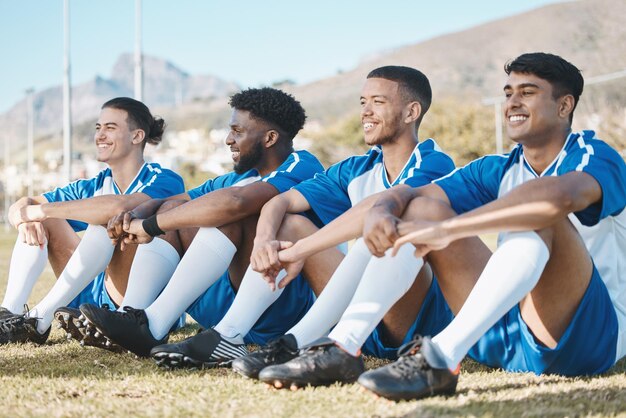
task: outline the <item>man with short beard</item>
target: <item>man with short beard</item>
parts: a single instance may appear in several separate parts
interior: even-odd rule
[[[111,312],[92,305],[81,305],[81,311],[97,330],[96,336],[102,334],[109,340],[141,356],[147,356],[151,348],[166,341],[169,331],[179,316],[186,310],[203,326],[210,327],[221,317],[230,304],[248,265],[251,248],[252,236],[260,209],[269,199],[321,171],[323,167],[313,155],[305,151],[293,151],[293,138],[303,126],[306,116],[303,108],[292,96],[273,88],[247,89],[231,97],[230,104],[233,109],[226,144],[231,148],[235,171],[215,178],[188,192],[165,200],[152,200],[111,220],[109,229],[111,237],[124,243],[142,243],[159,240],[166,251],[184,255],[168,283],[155,301],[143,311],[125,306],[125,312]],[[312,295],[304,281],[300,280],[291,293],[285,295],[284,309],[288,310],[293,318],[299,318],[312,302]],[[133,263],[133,269],[142,270],[146,281],[152,281],[162,274],[151,267],[165,254],[152,252]],[[129,282],[127,293],[144,293],[144,283]],[[285,328],[291,325],[289,316],[283,323]]]

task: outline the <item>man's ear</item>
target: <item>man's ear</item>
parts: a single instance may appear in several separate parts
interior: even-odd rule
[[[267,131],[266,135],[265,136],[265,141],[264,141],[266,148],[270,148],[276,144],[278,140],[280,135],[278,131],[272,129],[272,130]]]
[[[411,123],[418,120],[421,116],[422,114],[422,108],[420,103],[416,101],[414,101],[407,104],[404,121],[406,123]]]
[[[559,99],[559,116],[565,118],[569,118],[570,114],[573,112],[575,104],[575,100],[573,96],[568,94]]]
[[[145,132],[141,129],[138,129],[134,130],[132,138],[132,143],[135,144],[139,144],[144,141],[145,137]]]

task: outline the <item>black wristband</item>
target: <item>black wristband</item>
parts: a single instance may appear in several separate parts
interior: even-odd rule
[[[165,231],[161,230],[157,223],[157,215],[155,214],[143,220],[142,225],[143,228],[147,234],[153,237],[165,234]]]

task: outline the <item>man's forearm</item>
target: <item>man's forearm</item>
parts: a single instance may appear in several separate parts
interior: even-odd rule
[[[32,220],[43,220],[50,218],[71,219],[99,225],[106,224],[110,218],[124,211],[132,209],[149,198],[148,196],[142,193],[137,193],[132,195],[107,195],[72,201],[55,202],[45,203],[38,205],[31,205],[26,208],[26,217]]]

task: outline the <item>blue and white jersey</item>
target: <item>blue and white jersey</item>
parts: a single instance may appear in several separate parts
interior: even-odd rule
[[[279,193],[283,193],[302,181],[311,178],[317,173],[322,171],[323,167],[316,157],[307,151],[297,151],[290,154],[280,166],[274,171],[265,176],[261,177],[256,169],[252,169],[244,173],[240,174],[233,172],[208,180],[201,185],[187,192],[193,200],[212,191],[232,186],[241,187],[259,181],[263,181],[269,183],[277,189]]]
[[[569,218],[582,237],[598,271],[608,290],[617,314],[619,328],[617,360],[626,355],[626,209],[626,165],[618,153],[603,141],[596,139],[594,131],[582,131],[568,136],[561,151],[543,173],[536,173],[524,158],[522,145],[516,146],[510,154],[486,156],[471,163],[436,182],[446,193],[456,213],[464,213],[497,199],[524,182],[543,176],[556,176],[575,171],[585,172],[593,176],[602,188],[602,200],[578,212],[570,214]]]
[[[419,187],[451,172],[454,168],[454,162],[439,147],[433,139],[429,139],[416,145],[412,154],[396,179],[389,180],[384,165],[382,147],[374,146],[365,154],[361,156],[350,157],[332,166],[323,173],[316,174],[314,178],[295,187],[306,199],[315,213],[325,225],[367,197],[390,188],[399,184],[405,184],[415,187]]]
[[[171,170],[163,168],[157,163],[144,163],[126,190],[121,191],[115,182],[110,167],[102,171],[95,177],[90,179],[79,179],[65,186],[43,194],[46,199],[50,202],[70,201],[84,199],[103,195],[114,194],[119,195],[123,194],[144,193],[151,198],[164,198],[184,192],[184,183],[181,177]],[[76,232],[86,229],[87,224],[79,221],[67,220]]]

